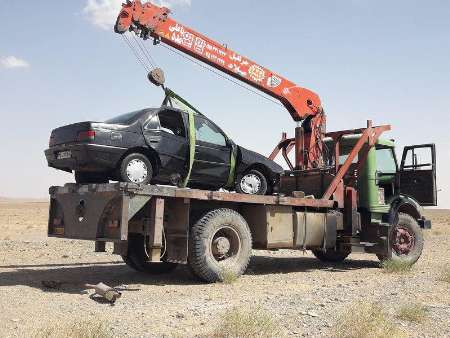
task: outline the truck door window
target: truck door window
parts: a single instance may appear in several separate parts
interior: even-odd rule
[[[196,115],[195,120],[196,136],[197,140],[221,146],[226,146],[226,140],[224,136],[217,127],[212,124],[211,122],[204,118]]]
[[[396,163],[393,152],[391,148],[380,148],[376,150],[376,157],[377,169],[379,172],[386,173],[392,173],[392,174],[396,173],[397,169]]]
[[[429,148],[425,147],[423,148],[412,148],[407,150],[406,155],[404,162],[404,170],[431,170],[433,161],[432,158],[432,153]]]
[[[185,129],[183,119],[180,112],[171,110],[167,110],[159,113],[160,128],[163,131],[170,134],[182,137],[186,137]]]

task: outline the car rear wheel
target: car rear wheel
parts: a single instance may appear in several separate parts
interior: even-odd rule
[[[268,191],[268,185],[266,177],[258,170],[252,169],[239,176],[235,188],[238,193],[254,195],[265,195]]]
[[[126,182],[140,184],[148,184],[152,178],[153,172],[152,164],[146,156],[142,154],[138,153],[133,153],[126,156],[121,163],[120,170],[120,177],[123,182]]]
[[[105,173],[89,172],[82,172],[76,171],[75,174],[75,182],[78,184],[96,184],[94,183],[100,184],[105,183],[109,183],[109,179]]]

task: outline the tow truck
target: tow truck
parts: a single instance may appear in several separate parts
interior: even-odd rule
[[[436,153],[434,144],[424,144],[405,147],[401,160],[397,161],[394,141],[380,137],[392,128],[388,125],[374,126],[370,120],[364,128],[326,132],[326,117],[319,96],[312,91],[298,86],[280,75],[260,65],[171,18],[169,9],[136,0],[126,2],[119,13],[115,27],[116,33],[123,34],[130,32],[145,40],[152,39],[155,45],[165,44],[278,100],[284,105],[296,123],[295,137],[289,139],[285,133],[268,158],[275,159],[280,153],[289,168],[281,177],[278,192],[268,196],[247,195],[222,191],[200,190],[166,186],[119,183],[82,185],[74,184],[50,188],[50,202],[48,235],[53,237],[95,241],[95,251],[104,252],[106,242],[114,242],[114,253],[122,256],[124,262],[134,270],[149,273],[169,272],[181,264],[188,264],[195,275],[205,282],[222,281],[227,272],[241,276],[249,265],[252,249],[271,250],[286,249],[311,250],[318,259],[328,262],[342,262],[351,252],[364,252],[374,254],[381,260],[391,259],[413,264],[418,260],[422,252],[424,239],[422,229],[431,228],[431,222],[422,215],[423,206],[437,206],[436,183]],[[161,72],[153,70],[148,77],[154,84],[163,85]],[[289,153],[294,150],[294,163],[290,160]]]

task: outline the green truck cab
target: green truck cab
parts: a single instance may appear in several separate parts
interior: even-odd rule
[[[372,242],[375,237],[382,238],[383,225],[386,224],[386,238],[388,238],[389,248],[388,253],[380,253],[373,249],[380,259],[393,258],[415,262],[420,256],[423,246],[423,238],[422,229],[431,229],[431,221],[426,219],[423,214],[423,206],[437,206],[436,171],[436,152],[434,144],[424,144],[405,147],[401,159],[397,159],[394,140],[380,138],[374,147],[367,152],[367,157],[356,183],[356,188],[358,192],[358,210],[361,216],[361,224],[363,228],[361,232],[361,242],[367,241]],[[361,135],[348,135],[341,140],[341,145],[339,163],[343,164]],[[356,169],[357,157],[352,164],[355,168],[350,167],[349,173]],[[366,252],[371,252],[371,248],[366,248]],[[373,228],[375,233],[366,230]],[[326,144],[332,141],[326,139]]]

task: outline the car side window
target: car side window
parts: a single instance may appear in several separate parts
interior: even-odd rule
[[[226,141],[225,137],[216,126],[206,119],[200,116],[195,116],[195,122],[196,136],[197,140],[221,146],[226,146]]]
[[[167,110],[159,112],[160,129],[165,132],[174,135],[182,137],[186,137],[185,127],[184,124],[183,119],[180,112],[171,110]]]
[[[155,114],[154,115],[150,117],[146,124],[144,128],[146,130],[156,130],[160,128],[160,126],[158,116],[159,115]]]

